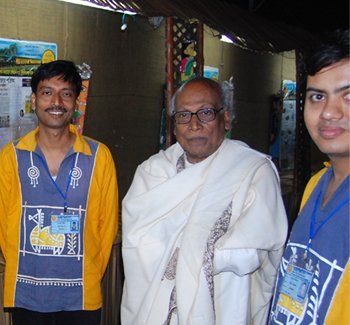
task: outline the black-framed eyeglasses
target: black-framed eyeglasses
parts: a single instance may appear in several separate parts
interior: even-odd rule
[[[180,111],[173,114],[172,117],[175,123],[178,124],[186,124],[190,122],[192,118],[193,115],[196,115],[199,121],[203,123],[206,123],[215,120],[217,114],[222,110],[223,110],[223,106],[219,109],[209,108],[202,108],[195,112],[185,111]]]

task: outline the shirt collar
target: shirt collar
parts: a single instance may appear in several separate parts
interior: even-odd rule
[[[69,131],[75,135],[76,137],[73,147],[73,151],[82,153],[86,155],[92,155],[91,149],[90,146],[83,136],[79,133],[75,125],[71,124],[69,126]],[[17,149],[31,151],[35,151],[37,144],[36,135],[39,131],[39,127],[37,127],[37,128],[27,134],[21,138],[18,142],[16,146]]]

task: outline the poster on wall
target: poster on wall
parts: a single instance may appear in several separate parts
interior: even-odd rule
[[[204,77],[218,81],[219,79],[219,69],[215,67],[209,66],[204,66],[204,71],[203,75]]]
[[[87,103],[90,80],[92,73],[92,71],[89,65],[85,63],[80,64],[82,65],[77,65],[78,70],[80,75],[82,79],[82,87],[81,92],[78,99],[78,108],[76,112],[74,113],[73,117],[72,122],[77,128],[80,134],[82,134],[84,125],[86,109]]]
[[[31,96],[30,77],[12,76],[0,76],[0,148],[6,143],[21,136],[35,128],[36,124],[36,116],[31,109],[30,96]]]
[[[57,45],[54,43],[17,40],[0,38],[0,75],[8,75],[31,76],[36,67],[42,63],[50,62],[57,59]]]
[[[186,42],[182,43],[182,57],[180,69],[181,75],[181,83],[184,83],[189,80],[195,77],[196,75],[195,71],[196,63],[196,57],[197,53],[195,49],[197,43],[193,40],[187,40]]]

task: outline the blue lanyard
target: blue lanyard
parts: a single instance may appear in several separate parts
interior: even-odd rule
[[[308,251],[311,245],[312,240],[314,239],[316,235],[331,218],[350,202],[350,198],[348,198],[341,202],[334,208],[320,225],[316,228],[315,227],[316,219],[316,215],[319,208],[320,202],[322,195],[322,191],[320,191],[316,200],[312,213],[309,232],[309,242],[308,242],[306,250]]]
[[[63,193],[59,187],[56,182],[51,175],[51,174],[46,163],[43,158],[39,155],[40,160],[43,166],[46,170],[53,184],[57,190],[64,200],[64,212],[67,212],[68,205],[67,202],[67,196],[71,180],[74,166],[75,158],[73,159],[72,168],[71,168],[69,173],[68,180],[65,191],[65,193]]]

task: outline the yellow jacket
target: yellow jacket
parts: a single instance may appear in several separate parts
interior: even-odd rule
[[[71,125],[69,130],[77,136],[72,150],[81,155],[91,156],[95,155],[94,162],[87,200],[83,233],[82,236],[83,240],[82,287],[82,310],[95,310],[102,307],[101,280],[107,266],[113,242],[116,236],[118,224],[118,191],[115,165],[109,149],[103,144],[83,136],[78,133],[75,127]],[[15,307],[16,288],[18,281],[17,275],[19,263],[20,237],[23,204],[22,199],[23,186],[20,182],[18,159],[17,155],[19,151],[34,152],[37,146],[36,137],[37,129],[29,133],[17,142],[5,145],[0,153],[0,246],[6,262],[5,276],[4,307]],[[91,149],[91,145],[97,148],[94,153]]]

